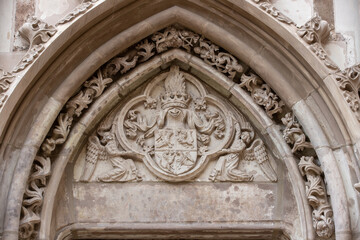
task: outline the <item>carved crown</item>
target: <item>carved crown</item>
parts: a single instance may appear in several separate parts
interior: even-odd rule
[[[161,95],[160,99],[161,101],[161,106],[163,109],[171,107],[176,107],[187,108],[188,105],[191,99],[189,95],[186,90],[185,79],[183,74],[179,71],[179,67],[177,66],[172,66],[168,75],[166,79],[165,80],[165,93]]]

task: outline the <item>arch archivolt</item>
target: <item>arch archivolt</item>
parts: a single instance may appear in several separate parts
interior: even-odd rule
[[[309,73],[287,62],[282,67],[277,61],[282,55],[269,51],[276,43],[270,40],[270,45],[257,37],[257,44],[264,44],[258,50],[254,50],[236,36],[192,13],[176,6],[162,12],[156,17],[150,17],[156,27],[143,23],[135,25],[107,42],[73,71],[54,93],[42,111],[50,132],[33,135],[38,139],[44,139],[41,144],[24,149],[31,159],[32,166],[25,167],[30,173],[25,187],[19,222],[20,238],[27,239],[36,236],[42,239],[49,239],[57,235],[60,240],[64,235],[81,236],[81,229],[86,228],[97,234],[107,234],[95,225],[78,223],[72,220],[73,224],[57,232],[53,230],[56,216],[58,199],[66,184],[83,187],[87,184],[92,187],[96,186],[96,178],[106,182],[125,182],[141,180],[133,170],[149,170],[147,174],[154,175],[162,181],[217,182],[253,182],[261,185],[262,181],[281,186],[289,182],[295,199],[292,206],[298,211],[292,223],[278,212],[270,219],[259,217],[255,226],[271,232],[258,232],[262,236],[281,236],[296,239],[336,238],[348,240],[348,210],[343,198],[335,199],[331,197],[344,191],[331,187],[327,190],[324,180],[324,175],[330,187],[333,180],[327,176],[340,178],[335,159],[327,139],[327,133],[323,131],[308,105],[294,85],[309,93],[317,84],[314,79],[303,84],[295,83],[300,77],[311,78]],[[217,119],[210,117],[194,107],[194,100],[188,106],[183,98],[178,101],[187,112],[185,128],[198,117],[202,121],[184,133],[195,140],[196,132],[205,124],[212,131],[204,131],[213,142],[219,140],[220,149],[208,155],[193,146],[188,159],[189,164],[176,168],[163,166],[156,162],[156,154],[130,148],[141,140],[130,140],[127,130],[140,129],[139,114],[126,130],[123,123],[127,120],[132,120],[129,112],[137,107],[137,113],[145,110],[138,105],[151,95],[151,85],[158,77],[163,86],[168,76],[182,74],[183,82],[191,93],[180,92],[182,97],[188,94],[206,102]],[[110,140],[105,141],[104,133],[117,139],[117,147],[130,159],[124,168],[128,171],[127,178],[117,172],[99,178],[80,167],[88,160],[87,152],[102,149],[109,155]],[[216,169],[215,163],[233,154],[236,150],[242,154],[248,150],[258,161],[259,178],[241,173],[219,177],[203,177],[209,167],[222,172],[221,168]],[[161,116],[155,122],[167,121],[168,111],[164,102],[160,104],[161,98],[172,92],[165,86],[165,92],[158,89],[153,100],[157,100],[157,107],[147,109],[145,117],[159,111]],[[79,91],[73,92],[77,83],[70,83],[74,78],[79,79],[89,74],[81,74],[90,64],[92,69],[98,69],[81,86]],[[234,142],[249,126],[252,130],[250,142],[244,148],[236,147]],[[135,36],[132,40],[132,46],[126,46],[126,50],[115,56],[109,50],[131,36]],[[154,138],[159,137],[158,132],[169,133],[167,125],[156,125],[156,134],[150,135]],[[266,154],[261,161],[254,153],[255,146]],[[141,94],[140,100],[130,107],[125,104]],[[55,100],[64,93],[72,92],[73,97]],[[232,228],[241,232],[247,227],[241,223]],[[102,125],[110,118],[110,125],[103,132]],[[227,140],[222,142],[213,135],[216,132]],[[220,33],[227,33],[228,38],[221,40]],[[50,128],[50,119],[57,115],[56,120]],[[268,163],[268,168],[259,168],[262,162]],[[144,157],[148,159],[145,168],[141,162]],[[249,31],[249,35],[256,36],[253,25],[253,32]],[[292,61],[296,61],[294,56],[286,56]],[[11,220],[8,225],[14,225],[17,220]],[[88,150],[92,143],[97,149]],[[201,23],[205,23],[207,28],[200,28]],[[196,32],[182,26],[191,26]],[[127,110],[117,116],[123,107]],[[225,110],[228,106],[233,117]],[[115,230],[120,226],[110,224]],[[196,153],[202,156],[198,162]],[[215,29],[214,33],[204,29]],[[210,126],[212,122],[217,122],[216,126]],[[130,143],[121,142],[128,138]],[[271,63],[271,56],[277,60]],[[273,221],[272,227],[266,221]],[[280,187],[275,191],[285,191]],[[277,198],[276,204],[283,202]],[[175,11],[176,17],[170,17]],[[225,130],[218,126],[225,125]],[[147,182],[145,177],[141,183]],[[106,52],[105,57],[99,56]],[[176,129],[171,134],[177,134]],[[237,47],[230,47],[234,43]]]
[[[45,220],[45,238],[49,235],[51,219],[56,193],[62,176],[71,155],[77,153],[79,148],[84,145],[84,135],[92,133],[94,126],[98,126],[103,116],[122,100],[120,99],[144,83],[147,79],[165,69],[173,62],[177,62],[188,71],[201,77],[209,85],[214,87],[247,113],[246,116],[253,120],[253,124],[258,127],[260,132],[268,132],[270,140],[277,149],[279,154],[292,175],[292,181],[299,195],[296,199],[302,198],[303,202],[298,202],[303,212],[309,212],[309,207],[303,203],[315,199],[322,204],[309,202],[312,207],[312,211],[319,211],[319,218],[314,218],[315,226],[328,224],[328,231],[317,230],[319,235],[330,237],[333,233],[332,211],[327,199],[323,181],[321,177],[321,169],[316,166],[311,157],[303,157],[300,166],[302,175],[308,177],[313,189],[308,189],[308,201],[305,197],[304,184],[298,171],[294,169],[296,161],[285,141],[280,146],[278,141],[282,133],[275,127],[277,123],[271,118],[283,112],[284,104],[261,78],[249,69],[244,73],[245,67],[233,56],[225,52],[221,52],[220,48],[209,41],[190,31],[180,28],[170,27],[135,45],[135,53],[131,50],[114,58],[100,68],[89,80],[84,83],[82,89],[69,100],[51,130],[50,137],[46,138],[35,160],[32,174],[24,197],[23,210],[23,216],[20,227],[23,239],[32,234],[37,234],[38,222],[25,221],[34,214]],[[293,152],[300,151],[311,147],[299,125],[290,112],[282,115],[283,126],[285,139],[293,146]],[[131,167],[126,177],[115,175],[106,176],[102,181],[123,182],[139,180]],[[247,182],[253,180],[250,175],[241,174],[219,178],[223,181]],[[232,127],[240,123],[228,118],[226,125],[234,131],[227,133],[227,138],[237,134]],[[166,172],[161,174],[169,181],[182,181],[186,179],[176,180],[177,172]],[[276,174],[271,166],[267,170],[267,180],[277,181]],[[304,216],[301,228],[305,229],[312,225],[308,214]],[[53,153],[59,146],[64,145],[57,158],[51,159]],[[323,198],[319,199],[319,195],[311,195],[311,191],[320,190],[324,193]],[[92,174],[83,173],[81,177],[89,178],[81,180],[88,181]],[[113,80],[119,73],[123,76],[115,84]],[[82,116],[83,111],[91,105],[95,107],[90,107],[86,115]],[[140,153],[131,153],[137,158],[143,158]],[[74,122],[78,122],[72,131],[73,135],[69,134]],[[38,198],[45,189],[45,199]],[[249,123],[245,121],[242,124],[245,130]],[[135,68],[140,62],[147,62],[137,67],[141,69]],[[40,213],[44,199],[46,204]],[[45,184],[50,176],[49,187]],[[124,119],[129,113],[121,114]],[[223,143],[227,146],[231,149],[230,143]],[[56,175],[50,173],[51,167]],[[128,72],[135,67],[134,73]],[[88,146],[96,143],[89,141]],[[223,112],[222,116],[231,115]],[[102,148],[99,141],[97,148]],[[240,115],[234,119],[244,118]],[[87,150],[91,153],[97,149]],[[203,67],[205,62],[209,67]],[[156,100],[161,101],[159,95]],[[39,194],[33,193],[39,190]],[[225,107],[220,105],[219,109]],[[213,181],[217,180],[215,175]],[[34,229],[34,232],[28,231]]]

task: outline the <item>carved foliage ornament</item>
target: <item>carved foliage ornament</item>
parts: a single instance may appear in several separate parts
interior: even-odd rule
[[[342,71],[338,71],[333,75],[335,78],[344,97],[350,108],[355,114],[356,118],[360,121],[360,65],[356,65]]]
[[[285,127],[283,131],[283,136],[285,140],[287,143],[292,145],[292,152],[295,153],[295,152],[304,150],[304,148],[312,148],[312,147],[311,143],[306,141],[306,136],[302,129],[301,130],[300,124],[296,121],[295,116],[291,113],[286,113],[286,114],[281,120]]]
[[[318,13],[315,13],[315,16],[312,18],[302,26],[298,27],[297,32],[298,36],[302,38],[306,43],[310,45],[310,49],[319,59],[323,61],[326,66],[331,69],[336,70],[339,68],[328,56],[322,45],[323,42],[326,41],[329,36],[332,27],[324,20],[322,20]]]
[[[6,93],[6,92],[9,88],[15,77],[12,73],[6,72],[4,72],[1,68],[0,70],[0,108],[2,107],[8,96]]]
[[[293,21],[289,18],[283,14],[275,7],[269,2],[265,0],[254,0],[252,1],[260,5],[258,6],[267,13],[271,15],[271,16],[275,18],[279,21],[288,24],[293,24]]]
[[[57,23],[56,22],[56,26],[61,25],[67,23],[71,21],[77,17],[83,14],[87,11],[92,7],[93,7],[93,3],[97,2],[99,0],[83,0],[81,4],[79,5],[63,18]]]
[[[282,112],[282,108],[284,104],[278,97],[275,93],[273,93],[270,87],[258,76],[251,72],[248,74],[243,74],[241,77],[241,82],[239,86],[245,88],[250,92],[251,96],[257,104],[263,107],[270,118],[273,118],[273,114]]]
[[[319,237],[328,239],[333,235],[334,231],[333,212],[327,198],[324,181],[321,177],[322,172],[321,168],[314,163],[314,158],[305,156],[300,159],[299,167],[301,174],[307,178],[306,187],[306,192],[309,203],[313,209],[313,225],[315,229],[316,233]]]

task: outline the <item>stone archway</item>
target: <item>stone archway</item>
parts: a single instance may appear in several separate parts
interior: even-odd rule
[[[105,35],[101,41],[94,40],[94,44],[98,46],[87,59],[84,59],[73,68],[60,74],[56,69],[67,56],[74,56],[69,62],[76,61],[76,54],[69,54],[91,36],[98,32],[101,27],[113,21],[124,12],[130,13],[136,4],[130,1],[109,6],[109,2],[99,3],[91,14],[104,20],[90,29],[86,34],[79,38],[52,63],[46,63],[37,75],[42,75],[33,88],[46,84],[44,80],[53,75],[54,81],[44,95],[35,91],[27,95],[28,99],[39,99],[43,103],[36,121],[30,126],[35,130],[30,131],[21,150],[27,156],[19,161],[15,173],[23,171],[31,172],[27,186],[24,182],[27,175],[13,180],[9,194],[10,198],[18,200],[8,204],[4,235],[6,239],[14,239],[20,212],[19,205],[19,196],[25,192],[25,197],[20,224],[22,232],[26,232],[34,226],[41,239],[47,239],[54,236],[53,221],[54,201],[64,177],[69,168],[67,164],[73,154],[84,146],[87,141],[86,136],[91,135],[98,122],[115,106],[105,100],[101,100],[103,91],[114,79],[99,86],[95,79],[105,79],[101,74],[100,70],[77,90],[84,81],[103,64],[119,52],[133,44],[136,50],[112,59],[116,74],[120,73],[124,85],[113,84],[104,94],[110,94],[110,89],[116,88],[114,98],[125,98],[134,88],[160,71],[166,72],[168,65],[175,60],[182,69],[198,76],[199,80],[214,87],[246,116],[262,138],[270,138],[265,145],[278,149],[279,159],[289,172],[299,212],[300,226],[287,227],[283,225],[275,227],[272,234],[277,234],[282,231],[294,237],[312,239],[323,233],[318,228],[316,234],[313,228],[311,212],[320,213],[320,217],[324,216],[325,222],[334,220],[336,233],[332,229],[321,223],[328,237],[336,234],[337,239],[349,239],[350,227],[346,197],[342,184],[335,180],[341,179],[332,150],[332,143],[328,142],[330,128],[323,129],[306,101],[325,72],[324,67],[310,68],[307,63],[299,64],[296,51],[290,51],[281,47],[270,37],[268,32],[260,29],[248,20],[255,17],[244,12],[254,11],[261,16],[266,14],[248,2],[238,9],[241,14],[235,15],[246,19],[235,21],[216,12],[209,11],[193,2],[177,3],[175,4],[160,0],[158,12],[142,16],[143,21],[134,16],[132,25],[126,29],[126,23],[115,25],[124,27],[111,33],[114,37],[107,41],[111,37]],[[193,30],[200,40],[201,34],[223,47],[214,51],[215,57],[209,54],[212,46],[216,45],[204,39],[197,46],[203,52],[190,49],[200,56],[193,57],[180,51],[173,50],[171,54],[152,57],[153,50],[148,47],[143,49],[141,40],[155,32],[173,23],[178,23]],[[321,206],[312,201],[311,193],[305,193],[305,182],[317,183],[316,187],[322,189],[320,196]],[[340,198],[331,198],[334,217],[332,212],[321,175],[322,170],[314,163],[311,156],[318,158],[327,179],[330,194]],[[165,50],[180,48],[187,50],[188,41],[186,37],[179,42],[173,41],[165,42]],[[290,114],[291,108],[306,132],[315,150],[295,153],[310,146],[300,126]],[[285,102],[284,113],[289,112],[289,115],[280,115],[278,119],[272,120],[273,110],[279,107],[281,98]],[[349,137],[341,128],[331,128],[341,134],[334,141],[335,145]],[[318,104],[323,103],[327,97],[316,93]],[[215,7],[224,10],[233,4],[226,2]],[[217,24],[203,17],[208,13],[218,20]],[[26,73],[25,78],[36,79],[36,71]],[[331,112],[334,121],[327,124],[341,124],[335,113]],[[153,59],[132,69],[146,57]],[[304,51],[309,59],[317,59],[308,51]],[[282,132],[284,127],[288,139],[281,139]],[[89,106],[97,97],[101,103]],[[296,158],[302,158],[299,172]],[[329,114],[331,105],[321,109]],[[53,52],[56,56],[56,49],[50,49],[44,53]],[[35,224],[24,221],[28,216]],[[222,30],[220,26],[226,23],[230,25]],[[270,44],[263,40],[267,33]],[[49,183],[43,184],[50,177],[50,166],[52,171]],[[285,140],[289,142],[293,151],[285,144]],[[45,199],[41,198],[45,186]],[[110,14],[117,7],[119,12]],[[48,100],[43,97],[47,94],[51,96]],[[50,136],[44,138],[49,129]],[[76,135],[78,131],[87,135],[83,135]],[[120,46],[125,44],[114,51],[114,46]],[[89,107],[84,116],[82,111]],[[51,126],[56,117],[58,122]],[[137,77],[138,82],[130,84]],[[164,52],[156,48],[156,53]],[[318,60],[314,60],[318,65],[322,64]],[[36,159],[31,167],[31,159]],[[300,43],[294,40],[293,46]],[[75,93],[79,94],[68,100]],[[92,85],[92,78],[96,84]],[[103,107],[97,109],[98,104]],[[155,39],[154,44],[160,41]]]

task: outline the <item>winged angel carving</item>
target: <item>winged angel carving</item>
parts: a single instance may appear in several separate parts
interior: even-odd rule
[[[141,95],[134,98],[125,104],[112,120],[111,130],[102,134],[100,138],[96,136],[90,137],[87,149],[86,160],[88,167],[83,171],[82,179],[89,179],[94,171],[93,168],[98,160],[109,160],[114,168],[98,178],[99,181],[137,181],[141,180],[133,160],[142,161],[152,173],[163,180],[175,182],[194,179],[206,166],[209,161],[217,159],[217,163],[209,179],[213,181],[253,181],[253,176],[246,174],[239,166],[240,161],[256,161],[268,179],[275,182],[277,178],[271,165],[264,144],[259,138],[255,138],[255,133],[251,126],[242,115],[223,103],[219,98],[209,94],[202,84],[190,74],[180,71],[179,67],[174,65],[169,72],[165,72],[154,78],[147,86]]]

